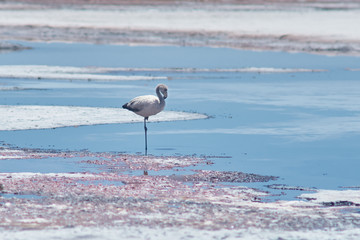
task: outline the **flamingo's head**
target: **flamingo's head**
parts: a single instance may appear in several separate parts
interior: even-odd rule
[[[167,86],[163,84],[159,84],[156,89],[160,91],[160,92],[163,96],[163,97],[165,100],[168,96],[168,88]]]

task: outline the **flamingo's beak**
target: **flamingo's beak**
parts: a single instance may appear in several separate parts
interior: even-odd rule
[[[165,92],[163,97],[164,97],[165,100],[167,97],[167,92]]]

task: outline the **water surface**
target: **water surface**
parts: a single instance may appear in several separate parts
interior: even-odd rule
[[[31,46],[32,50],[0,54],[0,65],[32,65],[149,68],[201,68],[220,69],[254,67],[323,69],[327,71],[317,72],[271,73],[211,72],[179,72],[155,71],[141,72],[149,75],[166,76],[170,79],[162,82],[170,86],[166,110],[197,112],[207,114],[211,118],[203,120],[149,123],[149,153],[156,155],[193,155],[220,156],[212,159],[216,164],[197,167],[203,169],[234,171],[279,176],[279,180],[272,183],[323,189],[338,189],[343,186],[359,186],[360,152],[359,140],[360,122],[360,72],[347,70],[351,68],[360,68],[359,57],[330,57],[317,55],[274,52],[257,52],[220,48],[190,47],[158,47],[49,43],[37,43],[23,42],[24,45]],[[159,80],[108,82],[98,82],[34,79],[12,79],[2,78],[0,86],[15,86],[24,90],[0,92],[0,105],[56,105],[110,107],[118,107],[137,95],[152,94]],[[130,124],[116,124],[39,130],[5,131],[0,133],[0,141],[17,147],[66,150],[113,151],[131,153],[143,152],[143,123]],[[53,165],[44,159],[38,160],[0,160],[0,167],[3,172],[26,171],[56,172],[62,163],[55,160]],[[60,169],[66,171],[90,171],[75,160],[71,163],[67,162]],[[257,183],[248,185],[276,192],[265,187],[268,183]],[[277,198],[287,198],[296,196],[293,191],[282,191],[288,193]],[[28,169],[20,161],[32,161],[33,165]],[[140,73],[128,71],[129,75]]]

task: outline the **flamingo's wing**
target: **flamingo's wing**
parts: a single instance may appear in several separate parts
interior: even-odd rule
[[[144,96],[140,96],[133,99],[127,103],[122,106],[123,108],[127,109],[136,113],[137,112],[144,111],[142,110],[149,109],[149,110],[155,105],[159,102],[158,98],[152,95],[146,95]]]

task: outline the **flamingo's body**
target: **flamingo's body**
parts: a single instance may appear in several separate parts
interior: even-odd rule
[[[163,110],[165,106],[165,100],[167,97],[167,90],[168,90],[167,86],[163,84],[159,84],[156,88],[156,92],[157,96],[151,95],[146,95],[137,97],[122,106],[122,107],[131,111],[143,117],[144,117],[145,140],[145,156],[147,153],[147,132],[146,121],[148,120],[149,116],[155,115]]]

